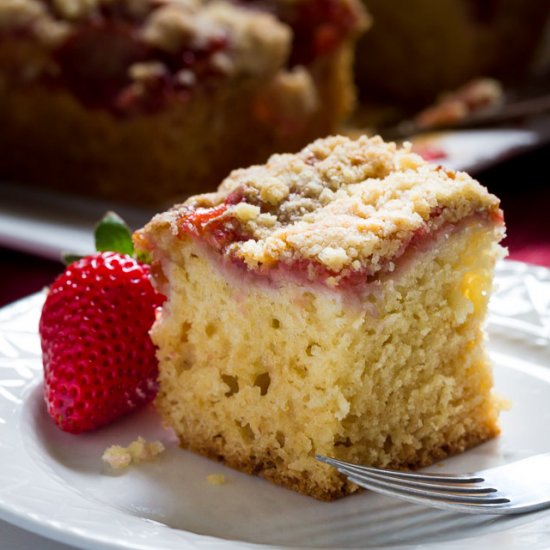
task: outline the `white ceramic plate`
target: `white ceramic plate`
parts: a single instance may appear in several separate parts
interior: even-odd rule
[[[146,223],[160,208],[136,208],[123,204],[62,194],[54,191],[32,189],[28,187],[0,182],[0,244],[9,247],[48,258],[58,260],[62,251],[86,254],[93,251],[93,227],[107,210],[114,210],[124,217],[131,227],[136,229]],[[423,144],[420,149],[427,147],[440,149],[446,157],[433,160],[438,164],[442,164],[456,170],[464,170],[473,174],[506,158],[536,147],[550,140],[550,116],[531,121],[529,125],[517,128],[468,130],[432,134],[419,138]]]
[[[178,448],[170,432],[163,430],[152,407],[93,434],[74,436],[59,431],[48,418],[41,396],[41,366],[37,324],[43,295],[34,295],[0,311],[0,518],[44,536],[84,548],[134,549],[245,548],[260,545],[314,548],[429,548],[449,550],[473,545],[483,549],[497,544],[500,550],[528,547],[533,550],[547,548],[550,537],[550,510],[518,517],[501,517],[461,515],[421,507],[369,493],[326,504],[234,471]],[[498,268],[497,291],[492,301],[489,328],[497,391],[512,401],[511,411],[502,414],[502,436],[434,467],[441,471],[470,471],[550,451],[550,270],[513,262],[503,262]],[[125,444],[139,436],[164,441],[168,450],[153,463],[137,466],[115,476],[102,466],[101,454],[111,444]],[[205,477],[211,473],[225,473],[226,485],[210,486]]]
[[[136,229],[144,224],[157,212],[153,209],[131,207],[124,204],[64,194],[46,189],[42,190],[20,185],[0,182],[0,245],[58,261],[64,251],[80,254],[88,254],[94,251],[93,229],[96,224],[108,210],[113,210],[120,214],[132,228]]]

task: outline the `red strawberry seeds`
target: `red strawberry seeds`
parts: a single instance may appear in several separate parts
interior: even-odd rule
[[[43,355],[45,399],[49,413],[59,427],[67,432],[78,433],[98,428],[152,400],[156,396],[158,368],[154,347],[148,333],[154,321],[156,309],[164,302],[164,297],[154,290],[149,280],[149,267],[128,256],[112,252],[102,252],[82,259],[70,265],[51,287],[42,311],[39,327]]]

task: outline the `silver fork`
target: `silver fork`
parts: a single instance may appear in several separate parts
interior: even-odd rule
[[[382,494],[395,497],[415,503],[453,511],[481,514],[517,514],[535,511],[550,506],[550,453],[533,456],[523,460],[497,467],[467,474],[423,473],[403,472],[356,465],[331,458],[317,455],[318,460],[334,467],[351,481],[360,486]]]

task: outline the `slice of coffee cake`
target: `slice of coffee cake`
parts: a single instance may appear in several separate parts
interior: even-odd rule
[[[296,155],[274,155],[266,165],[234,171],[213,194],[200,195],[156,217],[135,237],[138,244],[152,253],[156,282],[168,299],[152,332],[160,357],[160,393],[156,404],[166,423],[174,428],[183,446],[317,498],[329,500],[357,490],[331,468],[314,460],[315,453],[380,467],[415,468],[464,450],[497,434],[497,408],[491,394],[492,374],[484,348],[482,331],[495,261],[502,255],[503,219],[498,199],[468,175],[430,166],[406,149],[375,139],[332,137],[315,142]]]

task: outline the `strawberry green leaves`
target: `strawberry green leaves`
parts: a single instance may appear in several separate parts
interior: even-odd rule
[[[113,212],[108,212],[97,225],[95,229],[95,245],[98,252],[110,251],[133,256],[134,254],[134,247],[132,239],[132,233],[129,227],[120,216]]]
[[[136,256],[132,238],[132,231],[122,218],[114,212],[108,211],[95,227],[94,232],[95,246],[96,252],[115,252],[133,257],[144,263],[150,263],[144,253]],[[84,256],[72,253],[62,253],[62,262],[67,266],[83,258]]]

